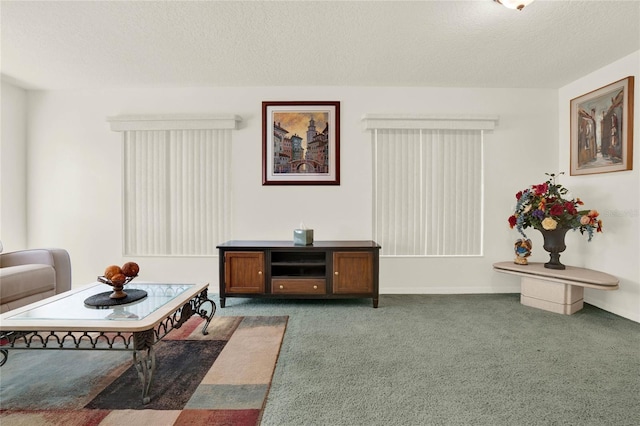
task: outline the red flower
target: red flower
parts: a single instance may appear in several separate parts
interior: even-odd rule
[[[519,200],[520,200],[521,196],[522,198],[523,193],[524,192],[520,191],[516,194],[516,199]]]
[[[565,202],[564,204],[564,208],[566,209],[568,213],[572,215],[576,215],[578,213],[577,210],[572,202]]]
[[[548,185],[546,181],[545,183],[538,185],[534,185],[533,187],[535,191],[535,194],[538,196],[545,194],[548,190]]]
[[[558,216],[562,215],[564,211],[564,207],[560,204],[556,204],[552,205],[549,211],[550,215],[554,216]]]
[[[513,229],[513,228],[516,224],[517,220],[515,216],[516,215],[511,215],[508,220],[509,222],[510,228]]]

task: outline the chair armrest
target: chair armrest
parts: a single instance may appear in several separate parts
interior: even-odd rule
[[[54,263],[54,267],[56,275],[56,294],[71,290],[72,284],[71,266],[69,253],[63,249],[51,248],[47,250],[51,253]]]
[[[0,254],[0,268],[31,264],[44,264],[54,266],[54,259],[50,251],[45,249],[27,249],[29,250],[24,250]]]
[[[51,248],[45,249],[30,249],[6,253],[0,253],[0,268],[14,266],[33,264],[44,264],[52,266],[55,270],[56,286],[55,292],[58,294],[71,289],[71,270],[70,257],[67,251],[63,249]]]

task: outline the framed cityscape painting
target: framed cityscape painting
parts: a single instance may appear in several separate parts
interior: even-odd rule
[[[570,102],[570,175],[580,175],[632,170],[633,128],[633,109],[634,77],[630,76],[573,99]]]
[[[317,101],[279,102],[262,102],[263,155],[263,185],[340,185],[340,102]]]

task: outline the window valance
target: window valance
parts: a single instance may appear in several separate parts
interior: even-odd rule
[[[365,114],[362,119],[364,130],[385,129],[417,129],[444,130],[448,129],[463,130],[493,130],[499,121],[499,117],[494,115],[426,115],[404,114]]]
[[[229,129],[234,130],[238,128],[238,125],[242,120],[240,116],[231,114],[225,114],[221,115],[128,115],[108,117],[107,120],[110,124],[112,131],[129,131],[152,130],[200,130]]]

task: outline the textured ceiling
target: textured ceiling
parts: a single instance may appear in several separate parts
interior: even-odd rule
[[[0,61],[3,78],[27,88],[44,89],[139,87],[261,86],[413,86],[557,88],[633,52],[640,49],[640,1],[537,1],[521,11],[509,10],[490,0],[460,1],[132,1],[2,1],[0,5],[1,42]]]

